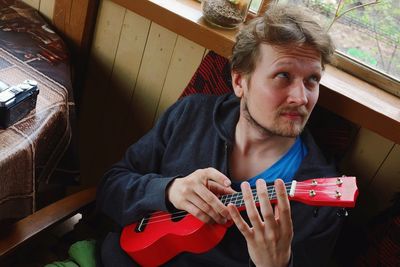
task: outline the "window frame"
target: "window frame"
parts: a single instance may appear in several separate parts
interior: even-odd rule
[[[334,59],[332,65],[354,76],[379,88],[400,98],[400,81],[395,78],[369,66],[337,50],[336,50],[334,55]]]
[[[400,78],[398,79],[383,72],[378,69],[375,69],[360,61],[336,49],[331,65],[348,73],[387,92],[400,98]],[[270,4],[275,2],[278,0],[261,0],[259,8],[257,13],[249,9],[249,19],[254,18],[257,14],[260,14],[266,10]]]

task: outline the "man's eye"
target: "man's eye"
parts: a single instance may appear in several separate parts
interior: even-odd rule
[[[282,73],[278,73],[276,76],[280,78],[289,78],[289,74],[286,72],[280,72]]]
[[[309,79],[310,81],[318,83],[320,82],[320,77],[316,75],[312,75]]]

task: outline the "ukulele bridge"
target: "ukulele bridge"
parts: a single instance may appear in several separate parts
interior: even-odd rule
[[[146,227],[150,217],[150,215],[143,217],[137,224],[134,230],[135,230],[135,232],[139,233],[144,231]]]

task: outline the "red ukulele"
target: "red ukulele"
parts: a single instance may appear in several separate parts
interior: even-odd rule
[[[222,239],[226,231],[233,223],[232,220],[226,224],[206,224],[190,214],[184,211],[179,211],[175,213],[159,212],[155,212],[137,222],[127,226],[123,229],[120,241],[121,246],[126,253],[139,264],[143,266],[158,266],[166,262],[178,254],[184,251],[195,253],[202,253],[208,251],[219,243]],[[358,192],[355,177],[338,177],[334,178],[324,178],[312,179],[301,182],[293,181],[285,185],[290,199],[304,203],[308,205],[321,206],[354,207]],[[220,197],[221,202],[225,204],[234,203],[240,211],[245,209],[241,192]],[[276,198],[275,191],[273,186],[269,186],[268,191],[271,202],[276,202]],[[255,202],[258,203],[258,198],[255,188],[253,194]]]

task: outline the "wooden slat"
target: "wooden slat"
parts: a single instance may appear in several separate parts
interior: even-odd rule
[[[97,0],[58,0],[55,1],[53,21],[57,29],[59,30],[75,52],[80,54],[88,48],[92,30],[94,25],[97,12]]]
[[[91,188],[69,196],[46,207],[30,215],[14,224],[11,229],[0,238],[0,258],[2,258],[13,252],[19,247],[41,233],[49,229],[56,224],[75,214],[92,203],[94,203],[96,191],[96,188]]]
[[[144,134],[151,128],[156,112],[157,104],[159,101],[162,89],[170,63],[173,51],[177,38],[176,34],[162,27],[155,23],[152,23],[143,58],[136,86],[130,106],[129,115],[129,120],[126,125],[125,132],[125,137],[122,141],[136,140]],[[126,146],[126,143],[121,146]]]
[[[126,123],[132,123],[128,115],[129,106],[133,95],[136,84],[149,31],[151,22],[148,20],[128,10],[125,16],[122,28],[118,47],[114,61],[114,65],[111,77],[110,86],[112,91],[107,98],[107,109],[111,112],[106,112],[103,117],[101,134],[104,146],[104,151],[103,156],[106,166],[121,158],[122,154],[126,148],[120,148],[119,138],[113,138],[117,136],[123,136],[126,130]]]
[[[95,184],[103,173],[104,169],[98,161],[104,153],[101,146],[102,118],[106,112],[113,112],[107,108],[108,94],[112,94],[112,90],[109,86],[117,50],[126,9],[115,4],[109,1],[103,1],[100,6],[98,19],[95,32],[86,82],[83,96],[80,123],[80,133],[81,155],[82,166],[81,171],[84,177],[89,177],[84,183]],[[93,162],[96,162],[96,167],[91,166]]]
[[[98,6],[98,0],[56,0],[54,5],[53,22],[58,32],[67,44],[72,56],[71,57],[73,73],[73,83],[76,103],[79,108],[81,92],[83,86],[88,64],[89,53],[95,25]]]
[[[48,21],[52,21],[53,17],[53,13],[55,4],[55,0],[42,0],[40,3],[40,5],[39,10],[41,14],[45,16],[48,20]]]
[[[176,101],[192,77],[200,63],[203,57],[205,49],[193,42],[183,37],[179,36],[176,44],[174,50],[171,62],[163,88],[160,100],[158,106],[156,120],[165,110],[167,108]]]

